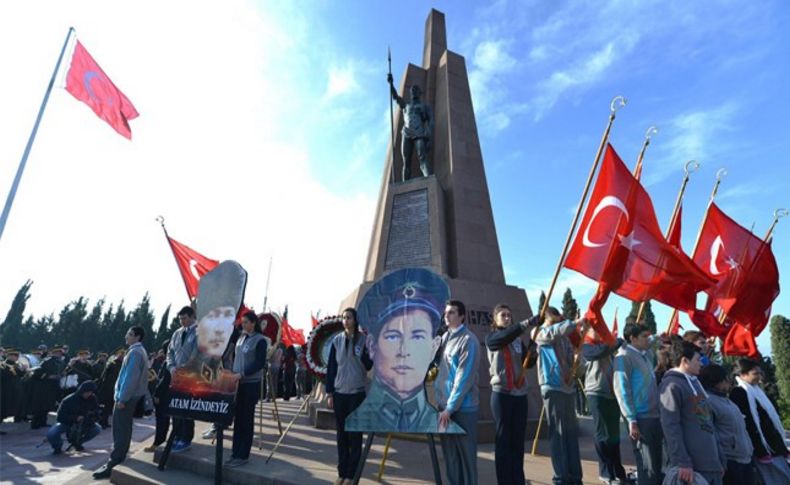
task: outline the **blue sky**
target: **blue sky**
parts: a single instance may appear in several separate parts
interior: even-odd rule
[[[261,306],[269,257],[274,259],[269,300],[275,308],[289,304],[297,324],[307,324],[310,310],[332,311],[361,278],[389,133],[385,51],[392,46],[394,78],[399,79],[407,62],[421,64],[424,24],[431,6],[446,13],[448,47],[466,58],[498,236],[508,282],[527,289],[532,304],[549,282],[615,95],[625,95],[630,103],[618,113],[610,141],[631,167],[650,125],[660,128],[646,154],[643,177],[661,222],[667,223],[687,159],[697,159],[702,165],[689,182],[684,204],[684,247],[690,252],[717,169],[728,168],[717,199],[723,210],[761,236],[776,208],[788,207],[785,114],[790,106],[787,86],[790,7],[781,2],[660,2],[656,1],[564,2],[230,2],[141,2],[121,7],[91,1],[67,6],[51,1],[43,19],[39,7],[8,3],[0,6],[0,41],[17,47],[0,53],[0,61],[26,74],[1,81],[0,191],[5,196],[66,30],[73,24],[81,41],[141,113],[132,123],[133,142],[120,138],[61,88],[51,101],[0,248],[0,314],[4,314],[15,291],[28,277],[35,280],[29,308],[37,315],[55,311],[76,296],[136,301],[148,290],[158,311],[183,302],[183,289],[154,217],[163,213],[172,236],[215,259],[238,259],[249,271],[248,300]],[[564,269],[556,293],[557,302],[568,285],[585,307],[595,283]],[[774,247],[781,275],[790,261],[788,220],[778,225]],[[773,313],[790,314],[790,299],[780,294]],[[628,302],[614,298],[604,314],[628,311]],[[658,322],[667,321],[669,310],[656,303]],[[768,351],[768,331],[759,340],[762,351]]]

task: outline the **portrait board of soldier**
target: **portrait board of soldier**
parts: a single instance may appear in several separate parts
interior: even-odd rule
[[[463,429],[453,422],[445,429],[439,429],[438,412],[428,401],[425,386],[427,373],[442,340],[437,334],[441,324],[444,305],[449,298],[449,287],[442,278],[429,270],[421,268],[407,268],[394,271],[377,280],[365,294],[357,308],[360,326],[366,333],[366,346],[373,362],[373,375],[371,385],[365,400],[346,420],[345,429],[349,431],[420,433],[464,433]]]

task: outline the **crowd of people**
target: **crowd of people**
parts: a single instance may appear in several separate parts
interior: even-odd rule
[[[466,307],[460,300],[447,300],[443,313],[429,316],[424,307],[404,308],[402,327],[408,312],[421,312],[429,320],[425,331],[444,322],[429,375],[433,376],[437,414],[397,412],[394,422],[425,422],[426,415],[437,424],[449,484],[477,484],[477,431],[479,416],[478,370],[483,346],[488,357],[491,391],[490,403],[495,425],[495,465],[498,484],[526,484],[524,464],[528,385],[539,385],[548,428],[554,484],[582,484],[576,399],[577,383],[583,383],[588,408],[592,416],[600,480],[610,484],[639,483],[777,484],[790,483],[785,429],[775,407],[760,386],[762,375],[759,361],[738,358],[733,373],[712,359],[712,342],[695,330],[681,336],[653,336],[647,326],[628,320],[622,338],[610,343],[598,336],[585,319],[567,320],[553,307],[547,308],[542,321],[537,317],[515,323],[509,305],[501,304],[494,307],[492,328],[482,345],[465,323]],[[112,427],[113,449],[108,463],[93,474],[97,478],[109,477],[112,468],[124,460],[130,446],[133,418],[156,413],[156,433],[149,453],[165,442],[172,422],[175,454],[189,450],[195,433],[193,420],[169,417],[167,410],[169,378],[197,352],[195,310],[187,305],[177,314],[181,325],[159,350],[149,355],[142,343],[145,333],[141,327],[130,327],[125,344],[110,355],[99,352],[94,361],[86,349],[71,358],[66,346],[40,347],[27,355],[13,349],[2,349],[0,416],[30,423],[33,429],[47,427],[47,412],[57,409],[56,424],[48,429],[47,438],[55,454],[62,453],[64,438],[78,451],[104,428]],[[231,467],[247,464],[252,444],[255,406],[263,399],[301,397],[311,391],[302,353],[278,343],[272,351],[255,312],[245,312],[222,361],[239,379],[234,418],[233,453],[225,465]],[[372,337],[361,332],[356,309],[348,308],[342,312],[343,330],[331,343],[326,384],[328,406],[336,412],[339,485],[351,483],[361,458],[362,433],[347,430],[346,418],[365,401],[368,372],[383,355],[378,332]],[[621,460],[620,422],[625,421],[636,462],[636,476],[627,474]],[[525,370],[537,364],[537,383],[528,382]],[[391,389],[404,389],[403,381],[385,383]],[[463,433],[441,432],[458,425]],[[215,430],[210,427],[202,437],[212,438]],[[393,339],[386,331],[380,338]]]
[[[169,417],[167,408],[171,378],[176,368],[182,366],[198,351],[195,312],[191,306],[184,306],[177,317],[181,325],[159,349],[149,354],[142,344],[145,333],[141,327],[131,327],[125,336],[126,344],[111,353],[99,352],[93,357],[88,349],[81,349],[71,358],[68,345],[40,346],[27,353],[11,348],[0,349],[0,422],[10,417],[16,423],[29,421],[32,429],[48,428],[46,438],[55,454],[61,454],[66,440],[69,449],[83,451],[85,443],[96,437],[103,429],[112,428],[113,450],[107,464],[94,473],[95,478],[109,478],[112,468],[124,460],[129,449],[134,418],[155,414],[156,430],[153,443],[144,449],[151,452],[166,441],[171,425],[175,435],[172,452],[179,453],[189,450],[194,434],[194,420]],[[236,400],[233,455],[226,465],[238,466],[247,462],[252,442],[254,409],[263,393],[269,399],[300,398],[312,391],[312,378],[308,376],[303,350],[279,343],[269,352],[270,341],[263,334],[255,312],[247,312],[241,319],[223,359],[224,366],[240,376]],[[50,426],[47,422],[47,414],[57,410],[56,423]],[[215,431],[212,426],[202,435],[211,439]],[[271,372],[271,385],[263,377]]]

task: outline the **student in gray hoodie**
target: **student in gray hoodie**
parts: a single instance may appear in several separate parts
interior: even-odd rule
[[[692,481],[696,472],[701,474],[707,481],[709,485],[721,485],[726,462],[718,442],[708,395],[697,378],[701,367],[701,356],[699,347],[687,341],[675,341],[670,352],[670,363],[672,367],[663,377],[660,392],[660,405],[661,421],[667,447],[670,466],[678,468],[679,480]]]
[[[727,470],[723,478],[724,485],[744,485],[753,483],[755,479],[752,458],[754,449],[747,431],[744,415],[735,403],[729,399],[728,395],[732,387],[727,371],[722,366],[715,364],[709,364],[700,371],[699,379],[709,396],[709,401],[718,438],[727,461],[726,466]]]
[[[538,345],[539,358],[538,363],[538,377],[547,415],[551,440],[551,458],[553,470],[553,484],[574,485],[582,483],[582,472],[579,445],[579,429],[574,402],[575,396],[574,375],[576,371],[575,350],[569,336],[587,324],[583,318],[577,321],[565,320],[556,308],[550,306],[546,311],[543,326],[539,327],[535,340]]]
[[[613,387],[613,357],[622,344],[622,340],[617,340],[612,343],[601,341],[591,327],[582,344],[582,356],[586,362],[585,385],[585,391],[590,412],[593,418],[595,430],[595,448],[598,456],[599,468],[599,479],[611,484],[625,482],[627,478],[621,459],[620,446],[620,413]]]

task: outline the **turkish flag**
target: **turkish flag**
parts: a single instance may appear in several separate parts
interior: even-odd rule
[[[602,167],[578,232],[566,259],[563,265],[602,283],[617,294],[633,301],[644,301],[654,299],[673,307],[685,310],[695,308],[696,293],[711,286],[713,281],[702,271],[678,248],[667,242],[659,227],[650,198],[639,182],[629,171],[612,147],[608,144]]]
[[[312,328],[315,328],[319,323],[318,319],[314,316],[313,316],[311,312],[311,318]]]
[[[201,277],[212,270],[219,265],[219,261],[210,259],[168,236],[167,238],[172,250],[186,287],[190,300],[194,299],[198,293],[199,281]]]
[[[738,224],[712,203],[709,208],[693,260],[710,276],[716,280],[716,285],[705,290],[726,315],[746,327],[756,336],[762,332],[767,324],[771,306],[779,293],[779,279],[778,270],[770,243],[766,243]]]
[[[585,342],[592,343],[604,342],[611,345],[615,342],[616,329],[614,336],[609,330],[602,315],[602,309],[609,297],[610,291],[606,283],[599,283],[598,289],[589,304],[585,317],[590,324],[590,329],[585,337]],[[615,318],[615,326],[616,324],[616,316]]]
[[[730,329],[726,336],[722,349],[722,354],[730,356],[745,356],[751,358],[757,358],[761,355],[758,350],[754,334],[746,327],[736,322]]]
[[[287,348],[288,347],[294,345],[305,346],[305,339],[303,331],[300,329],[295,329],[288,324],[287,317],[283,317],[282,324],[281,340]]]
[[[89,106],[95,114],[105,121],[124,137],[131,139],[131,132],[128,121],[140,115],[131,102],[113,83],[90,55],[80,42],[76,41],[70,67],[66,76],[66,90],[76,98]]]
[[[617,309],[616,311],[613,320],[613,324],[611,333],[616,339],[618,335],[618,328]]]

